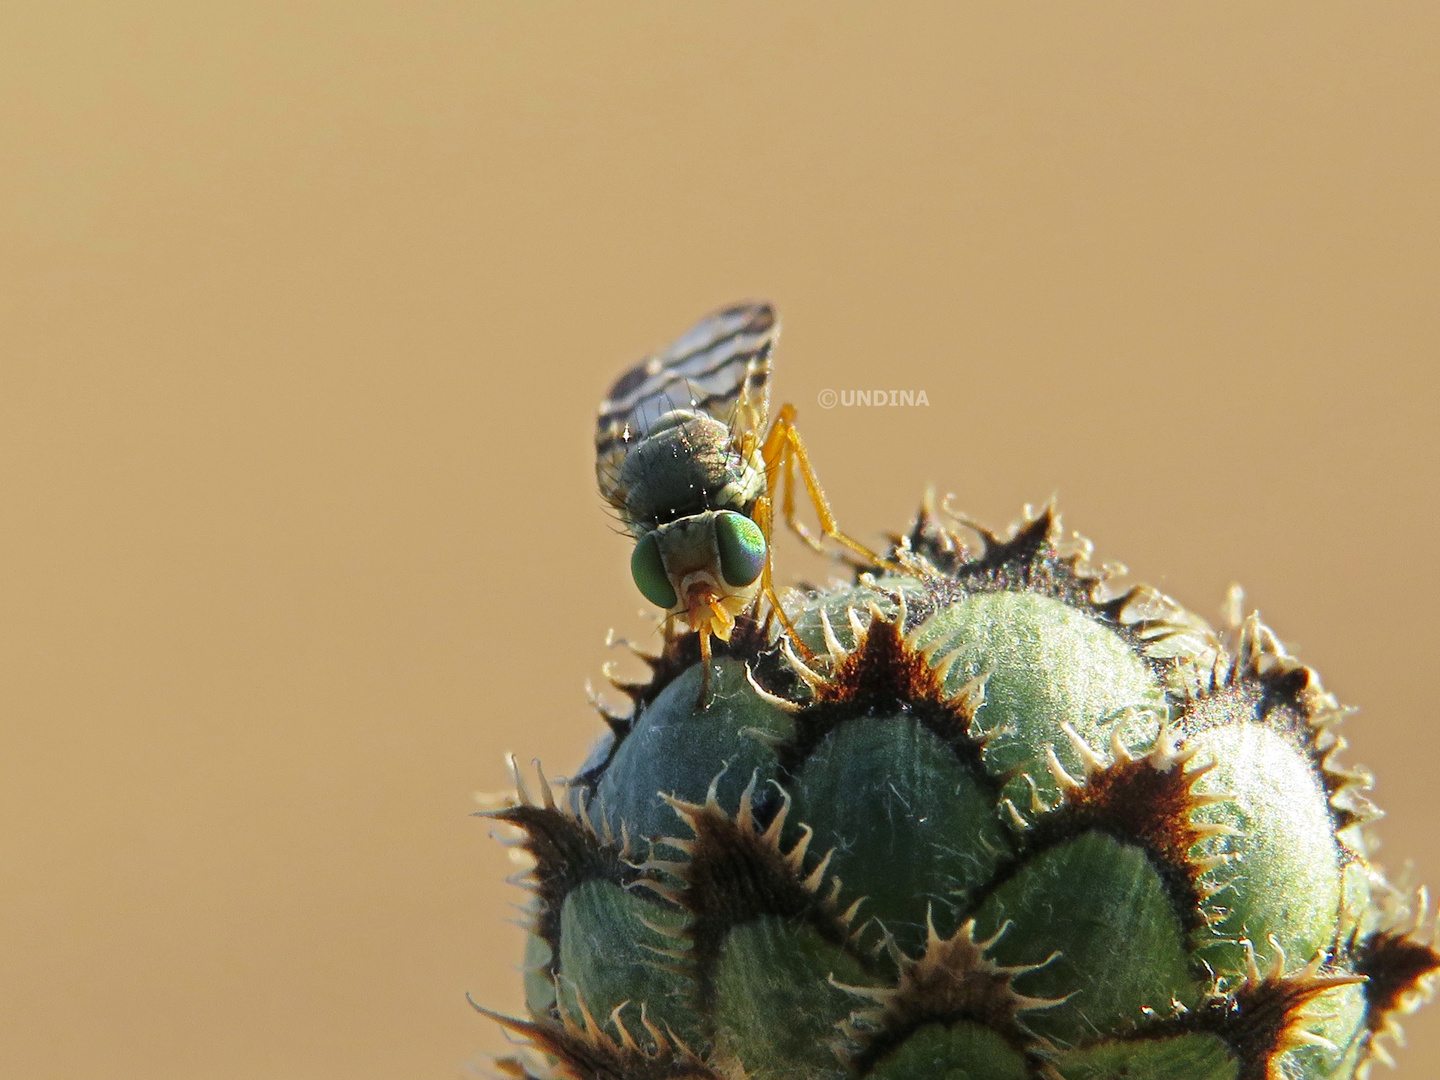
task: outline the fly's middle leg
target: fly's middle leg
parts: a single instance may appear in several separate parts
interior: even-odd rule
[[[889,562],[840,530],[810,462],[802,440],[794,424],[795,407],[787,403],[781,409],[761,448],[766,472],[767,493],[772,507],[778,487],[781,493],[781,507],[787,526],[814,550],[824,553],[822,542],[797,517],[794,504],[795,470],[797,464],[807,493],[817,515],[822,534],[847,548],[861,558],[866,565],[881,568],[890,567]]]

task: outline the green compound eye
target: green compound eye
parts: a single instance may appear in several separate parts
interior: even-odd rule
[[[641,593],[654,604],[667,610],[677,604],[677,596],[665,571],[656,534],[652,532],[643,536],[634,549],[631,562],[632,576]]]
[[[723,577],[730,586],[738,588],[750,585],[760,575],[765,563],[767,551],[764,535],[756,523],[743,515],[729,511],[722,511],[716,515],[715,534]]]

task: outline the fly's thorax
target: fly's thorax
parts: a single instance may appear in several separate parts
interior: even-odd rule
[[[675,410],[663,417],[626,456],[621,467],[617,485],[624,497],[623,517],[637,537],[664,525],[724,508],[748,515],[764,485],[763,467],[757,467],[757,454],[747,461],[732,448],[729,426],[703,413],[689,410]]]

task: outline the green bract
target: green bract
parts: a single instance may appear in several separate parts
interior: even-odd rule
[[[534,1060],[501,1063],[511,1075],[630,1080],[688,1077],[733,1080],[1343,1080],[1364,1075],[1440,963],[1419,925],[1420,907],[1367,860],[1368,774],[1338,764],[1340,705],[1253,615],[1219,632],[1151,588],[1119,586],[1046,511],[1003,540],[983,532],[973,548],[927,509],[885,558],[889,569],[828,590],[792,593],[786,607],[799,641],[744,618],[714,660],[704,704],[694,635],[674,639],[645,685],[622,686],[633,702],[577,778],[492,811],[534,861],[526,987],[530,1018],[502,1020],[532,1043]]]

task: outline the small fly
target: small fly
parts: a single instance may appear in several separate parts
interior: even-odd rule
[[[773,588],[770,551],[776,493],[787,524],[817,552],[823,545],[794,515],[794,474],[797,465],[824,535],[845,546],[870,565],[885,565],[875,553],[839,530],[794,426],[794,406],[786,403],[767,432],[771,354],[780,328],[773,308],[767,303],[742,303],[711,314],[660,353],[645,358],[618,379],[600,406],[596,438],[598,488],[637,540],[631,561],[632,577],[643,596],[666,612],[666,634],[679,618],[698,634],[703,668],[701,701],[707,700],[712,636],[728,642],[737,618],[764,596],[803,656],[811,656],[787,618]]]

